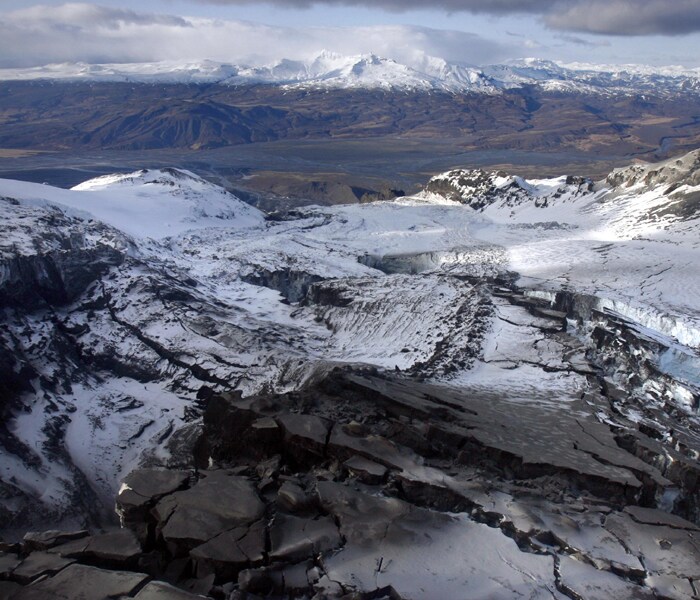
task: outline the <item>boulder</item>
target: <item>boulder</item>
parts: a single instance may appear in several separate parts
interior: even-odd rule
[[[120,518],[122,526],[132,529],[136,534],[141,544],[146,545],[150,543],[149,536],[151,520],[150,511],[161,498],[176,491],[187,487],[191,476],[190,471],[158,469],[139,469],[132,472],[123,480],[116,499],[116,511]]]
[[[148,583],[135,597],[136,600],[194,600],[201,599],[201,596],[185,591],[163,582],[158,581]]]
[[[23,586],[17,583],[9,581],[0,581],[0,600],[10,600],[14,598],[20,600],[21,596],[18,594],[23,590]]]
[[[53,576],[24,589],[21,596],[22,600],[109,600],[121,596],[133,596],[136,590],[147,581],[148,576],[144,574],[122,571],[110,571],[84,565],[72,564]]]
[[[213,573],[222,581],[228,581],[235,580],[242,569],[263,563],[265,548],[265,524],[260,520],[247,528],[238,528],[224,532],[189,552],[195,564],[197,575],[201,578]]]
[[[138,469],[128,474],[123,480],[116,499],[118,515],[125,519],[142,517],[150,508],[154,502],[166,495],[186,487],[191,474],[189,471],[158,469]]]
[[[284,454],[300,465],[312,463],[325,456],[327,439],[332,424],[327,420],[314,415],[296,414],[285,414],[277,417],[277,421],[284,433]]]
[[[292,513],[304,512],[313,506],[314,499],[308,494],[297,484],[286,480],[279,489],[277,495],[277,500],[278,506]]]
[[[342,539],[334,522],[331,517],[320,517],[316,519],[309,519],[278,513],[275,517],[270,530],[271,549],[270,554],[270,559],[288,562],[295,562],[308,558],[312,558],[319,554],[338,547],[342,545]]]
[[[74,558],[84,562],[95,563],[102,567],[121,568],[134,567],[142,553],[142,549],[134,531],[127,529],[118,530],[92,536],[54,547],[51,552],[67,558]]]
[[[17,566],[22,562],[18,555],[11,553],[0,553],[0,579],[7,579]]]
[[[167,544],[170,551],[177,556],[185,556],[191,549],[208,541],[227,530],[250,524],[259,519],[265,508],[250,481],[243,477],[231,475],[229,471],[208,471],[191,489],[176,492],[163,498],[157,505],[155,509],[160,534]]]
[[[51,554],[46,552],[34,552],[26,557],[12,572],[11,578],[21,584],[25,585],[34,581],[43,575],[53,575],[76,561],[68,559],[55,554]]]
[[[360,456],[354,456],[346,461],[344,465],[350,473],[364,483],[372,485],[381,484],[385,479],[388,471],[386,467],[375,462]]]
[[[239,392],[214,395],[209,401],[203,417],[207,451],[215,461],[229,461],[233,458],[243,457],[255,460],[260,460],[280,452],[281,430],[271,423],[272,419],[266,419],[263,413],[266,409],[263,400],[256,402],[241,398]]]
[[[87,537],[89,534],[87,530],[82,530],[70,532],[52,530],[43,532],[27,532],[23,538],[23,546],[26,551],[42,550],[46,550],[58,545],[71,541]]]

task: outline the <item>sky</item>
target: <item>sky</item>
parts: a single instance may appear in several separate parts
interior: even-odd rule
[[[486,65],[517,58],[532,57],[572,63],[675,65],[700,68],[700,0],[268,0],[103,0],[95,2],[0,0],[0,67],[26,67],[65,62],[108,63],[211,60],[253,65],[268,64],[281,58],[310,59],[323,50],[352,55],[372,52],[416,67],[430,55],[463,65]]]

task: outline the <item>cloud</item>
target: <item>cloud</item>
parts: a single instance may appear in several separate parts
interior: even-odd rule
[[[557,34],[555,37],[567,43],[588,48],[610,47],[611,45],[610,41],[606,40],[597,40],[593,41],[569,34]]]
[[[133,25],[143,26],[154,25],[187,26],[187,21],[181,17],[173,16],[141,13],[131,10],[109,8],[85,3],[67,3],[59,6],[52,6],[38,5],[9,13],[6,17],[16,25],[34,28],[39,31],[67,24],[80,28],[91,27],[105,27],[114,30]]]
[[[493,14],[532,13],[538,13],[557,3],[557,0],[411,0],[271,0],[197,0],[201,3],[224,5],[235,5],[255,3],[266,3],[288,8],[308,8],[312,6],[321,4],[333,6],[366,6],[398,11],[418,9],[432,9],[439,8],[451,12],[467,11]]]
[[[594,0],[564,3],[563,10],[547,14],[544,21],[553,28],[592,33],[618,35],[646,35],[653,34],[676,35],[686,34],[700,31],[700,2],[693,0]]]
[[[147,14],[128,10],[100,7],[83,3],[71,3],[56,7],[37,6],[0,15],[0,67],[27,67],[64,62],[109,63],[212,60],[253,65],[266,64],[281,58],[307,59],[317,55],[323,49],[350,55],[372,52],[414,66],[419,66],[429,55],[460,64],[480,64],[502,60],[510,55],[513,48],[469,33],[410,26],[332,27],[285,28],[262,25],[243,21]]]
[[[700,2],[696,0],[264,0],[264,3],[289,8],[306,8],[319,4],[331,6],[363,6],[395,11],[403,11],[417,9],[441,9],[447,12],[467,12],[498,15],[532,14],[541,17],[545,24],[554,29],[601,34],[629,36],[654,34],[679,35],[700,31]],[[260,3],[260,0],[198,0],[203,3],[223,5],[234,5]]]

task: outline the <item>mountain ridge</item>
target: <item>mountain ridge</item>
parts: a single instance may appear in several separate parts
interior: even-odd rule
[[[631,94],[645,91],[668,95],[700,93],[700,70],[673,66],[657,67],[642,65],[599,65],[580,63],[567,63],[534,59],[519,59],[500,64],[479,67],[450,63],[441,58],[425,56],[423,60],[411,65],[373,54],[344,55],[323,51],[309,60],[280,59],[267,64],[254,66],[213,61],[104,64],[78,63],[53,64],[23,69],[0,69],[0,80],[13,81],[47,80],[68,81],[95,81],[178,84],[213,84],[229,86],[274,85],[292,89],[355,89],[360,88],[417,91],[444,91],[454,93],[473,93],[496,94],[526,86],[538,86],[547,91],[564,93]]]

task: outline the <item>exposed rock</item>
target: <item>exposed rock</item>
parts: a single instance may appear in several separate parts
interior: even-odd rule
[[[109,566],[115,568],[121,568],[134,567],[138,558],[142,553],[142,548],[133,531],[129,529],[121,529],[119,530],[87,537],[54,547],[51,552],[67,558],[79,559],[83,562],[93,563],[102,566]]]
[[[356,453],[389,467],[401,470],[405,467],[419,464],[423,461],[413,452],[405,447],[401,447],[381,436],[371,435],[364,437],[359,437],[347,434],[342,427],[333,427],[329,442],[329,451],[341,461]]]
[[[18,582],[25,585],[34,581],[43,575],[53,575],[75,562],[74,560],[68,559],[57,555],[44,552],[33,552],[22,561],[12,572],[11,577]]]
[[[211,468],[194,474],[176,471],[171,479],[158,470],[150,488],[147,470],[128,478],[117,502],[133,529],[151,531],[145,555],[131,531],[126,530],[73,540],[49,549],[47,554],[112,568],[125,564],[178,585],[184,592],[226,597],[233,593],[280,597],[425,598],[480,597],[511,599],[513,594],[536,598],[568,597],[690,598],[700,562],[696,525],[672,514],[635,504],[639,499],[655,500],[650,492],[669,488],[669,481],[651,465],[619,446],[611,428],[590,418],[591,410],[604,410],[607,401],[593,393],[568,399],[565,412],[522,401],[515,403],[480,389],[478,400],[460,390],[401,378],[336,371],[306,389],[291,394],[209,400],[220,420],[207,419],[205,446],[217,452]],[[226,426],[241,427],[246,424],[247,447],[227,440]],[[526,433],[540,437],[533,443],[547,462],[538,466],[527,461],[533,456]],[[148,594],[181,594],[153,583]],[[15,554],[6,557],[8,576],[18,563]],[[549,326],[540,315],[537,324],[544,332]]]
[[[564,183],[557,189],[544,196],[536,195],[527,183],[519,177],[511,176],[502,171],[489,172],[479,169],[457,169],[432,177],[425,188],[426,192],[438,194],[451,200],[465,204],[476,210],[481,210],[495,203],[510,207],[520,204],[527,203],[539,208],[545,208],[564,194],[582,195],[590,193],[593,189],[593,182],[589,179],[572,176],[567,177]]]
[[[22,600],[107,600],[121,596],[133,596],[140,586],[147,581],[148,577],[142,574],[122,571],[110,571],[83,565],[74,564],[63,569],[60,573],[24,589],[21,594]]]
[[[253,422],[251,426],[255,431],[257,435],[263,438],[261,441],[264,445],[265,438],[275,439],[278,437],[277,432],[279,427],[277,423],[274,419],[267,417],[263,417]]]
[[[290,562],[296,562],[339,547],[342,542],[338,529],[332,519],[328,517],[319,517],[315,519],[309,519],[278,513],[275,517],[270,529],[270,535],[271,545],[270,556],[272,560]]]
[[[260,462],[256,467],[256,474],[262,479],[271,479],[276,477],[279,473],[281,462],[281,455],[277,455],[265,461]]]
[[[284,414],[277,417],[277,421],[284,432],[285,450],[293,459],[305,463],[311,456],[312,460],[324,457],[329,431],[331,427],[329,422],[315,415],[295,414]]]
[[[188,484],[191,473],[186,471],[159,469],[138,469],[128,474],[122,482],[116,501],[116,510],[123,526],[131,528],[136,534],[141,543],[148,543],[149,532],[147,515],[160,498],[177,490],[182,489]]]
[[[183,555],[193,548],[211,539],[224,531],[256,521],[264,513],[264,505],[257,495],[251,483],[245,478],[232,475],[227,471],[209,471],[190,489],[173,493],[163,498],[157,505],[155,510],[159,524],[160,533],[173,554]]]
[[[262,563],[264,559],[266,529],[263,522],[257,522],[248,527],[241,527],[224,532],[190,551],[190,556],[194,560],[198,577],[204,577],[213,573],[221,581],[231,581],[236,580],[239,570]]]
[[[17,554],[7,553],[0,553],[0,580],[9,578],[12,571],[22,562]]]
[[[281,568],[262,567],[261,568],[242,570],[238,578],[238,584],[241,591],[245,594],[250,593],[265,596],[275,592],[279,593],[284,590],[284,581]]]
[[[25,549],[29,551],[40,550],[46,550],[55,546],[74,540],[80,539],[89,536],[87,529],[73,532],[52,531],[40,532],[28,532],[23,539],[23,545]]]
[[[134,598],[137,600],[195,600],[202,597],[201,596],[190,593],[163,582],[150,582],[138,592]]]
[[[628,515],[624,513],[616,513],[608,516],[605,521],[605,528],[618,538],[632,554],[638,555],[642,559],[646,569],[650,574],[668,576],[683,579],[700,580],[700,547],[697,542],[697,530],[679,529],[665,525],[648,525],[634,520]]]
[[[132,511],[142,512],[148,503],[158,499],[163,496],[183,488],[189,479],[190,473],[186,471],[159,469],[140,469],[131,472],[123,480],[116,500],[118,508],[127,515]]]
[[[228,393],[212,397],[209,402],[203,420],[208,433],[205,438],[209,455],[216,460],[224,460],[230,456],[247,457],[257,460],[264,459],[279,452],[282,433],[279,427],[270,427],[268,421],[262,421],[266,407],[264,401],[255,404],[249,400],[242,400],[239,393]],[[252,425],[257,422],[257,427]],[[202,464],[201,468],[207,467]]]
[[[23,588],[20,584],[14,582],[8,581],[0,581],[0,600],[10,600],[13,598],[21,599],[20,593]]]
[[[296,594],[308,593],[308,590],[316,583],[310,579],[309,572],[313,567],[313,561],[306,561],[285,567],[282,571],[282,575],[284,583],[285,593]]]
[[[215,580],[215,575],[211,574],[202,578],[185,580],[181,582],[182,587],[186,590],[194,594],[201,596],[209,596],[212,591]]]
[[[289,481],[285,481],[278,491],[277,498],[278,504],[284,509],[293,513],[302,512],[310,508],[313,504],[313,499],[298,485]]]
[[[351,474],[357,477],[365,483],[373,485],[379,484],[383,482],[387,473],[387,468],[375,462],[359,456],[354,456],[344,462],[344,466],[349,470]]]
[[[310,274],[303,271],[296,271],[289,269],[270,271],[262,269],[255,272],[242,275],[242,280],[252,284],[266,287],[277,290],[287,301],[293,303],[298,302],[306,296],[310,286],[314,283],[323,280],[320,276]]]
[[[608,600],[612,598],[623,598],[631,600],[652,600],[656,597],[652,590],[624,581],[610,572],[600,571],[585,563],[566,557],[561,557],[557,568],[559,579],[558,588],[571,598],[584,598],[588,600]]]
[[[35,307],[46,305],[62,305],[74,299],[94,281],[100,277],[111,267],[121,264],[125,255],[112,247],[101,245],[95,248],[58,251],[40,255],[18,256],[2,264],[3,276],[0,282],[0,305]]]

